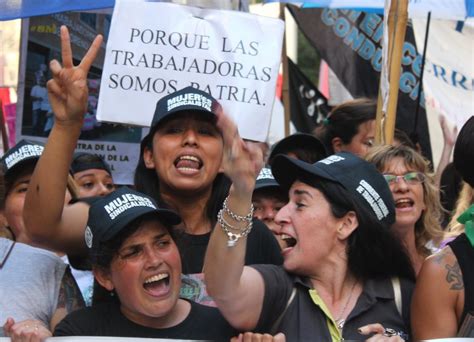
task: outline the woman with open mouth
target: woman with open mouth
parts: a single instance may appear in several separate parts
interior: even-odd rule
[[[272,166],[273,175],[281,187],[289,191],[289,201],[278,213],[275,219],[281,225],[280,234],[284,235],[288,245],[282,252],[284,259],[283,267],[274,265],[245,266],[246,237],[251,226],[245,219],[251,210],[252,191],[255,185],[255,163],[250,148],[238,137],[235,126],[224,130],[224,170],[233,182],[224,208],[218,213],[218,223],[212,234],[206,256],[204,272],[208,291],[229,323],[239,330],[272,333],[283,332],[288,341],[318,341],[363,340],[374,334],[381,340],[400,341],[409,334],[409,304],[415,276],[408,256],[399,242],[390,231],[390,226],[395,220],[395,207],[390,190],[385,179],[371,164],[348,152],[337,153],[313,164],[278,155]],[[226,116],[219,116],[218,126],[231,127]]]
[[[96,280],[113,295],[113,300],[74,312],[66,317],[56,328],[53,336],[108,336],[169,338],[215,340],[229,340],[233,334],[233,330],[216,309],[179,298],[181,283],[181,265],[179,252],[172,236],[174,225],[180,223],[180,217],[173,211],[161,208],[149,197],[126,187],[122,188],[91,203],[85,238]]]
[[[217,213],[229,188],[229,181],[221,170],[223,147],[222,133],[216,127],[216,111],[219,105],[211,95],[192,87],[186,87],[160,99],[156,106],[149,133],[141,142],[140,159],[135,172],[135,188],[153,198],[162,205],[176,211],[183,220],[177,227],[176,241],[181,255],[182,271],[185,276],[186,290],[181,295],[194,300],[212,305],[212,299],[206,294],[202,272],[205,253],[211,232],[216,222]],[[50,100],[55,116],[55,123],[52,129],[42,157],[39,162],[32,179],[32,187],[39,190],[26,194],[25,218],[29,232],[36,244],[82,256],[86,255],[83,236],[88,213],[85,204],[74,204],[63,210],[63,200],[57,195],[64,187],[64,181],[77,143],[87,107],[87,74],[103,39],[98,36],[78,67],[73,65],[69,34],[64,25],[61,29],[62,65],[56,59],[50,63],[53,79],[48,82]],[[249,245],[246,264],[266,263],[281,264],[282,260],[278,243],[269,230],[260,221],[255,221],[252,233],[249,237]],[[81,218],[69,221],[67,217]]]
[[[414,269],[417,275],[425,258],[431,255],[436,246],[440,243],[443,236],[443,231],[440,223],[442,210],[439,197],[439,190],[435,184],[434,175],[430,172],[429,163],[418,152],[406,146],[395,146],[386,145],[374,147],[365,158],[371,163],[383,174],[389,186],[395,201],[396,219],[391,229],[400,240],[408,251]]]

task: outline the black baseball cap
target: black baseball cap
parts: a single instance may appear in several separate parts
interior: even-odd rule
[[[390,225],[395,222],[395,207],[393,197],[388,185],[382,174],[378,172],[374,165],[348,152],[342,152],[330,156],[315,163],[311,164],[296,159],[281,155],[276,157],[272,166],[272,171],[278,183],[285,189],[289,189],[296,179],[302,176],[307,177],[317,177],[329,180],[337,183],[343,186],[351,194],[354,199],[362,204],[380,222]]]
[[[327,153],[323,143],[317,138],[313,135],[305,133],[295,133],[282,139],[273,145],[268,159],[268,163],[272,164],[275,157],[279,154],[286,154],[296,148],[300,149],[304,149],[314,151],[319,155],[321,160],[327,156]]]
[[[93,202],[90,207],[88,221],[85,233],[85,241],[91,255],[95,255],[99,249],[100,243],[106,242],[112,239],[130,224],[134,220],[144,215],[151,214],[155,214],[161,223],[168,227],[174,225],[179,224],[181,220],[180,216],[171,210],[159,208],[155,201],[151,197],[126,187],[122,187],[117,190]]]
[[[7,177],[13,174],[13,170],[16,170],[19,166],[24,165],[27,161],[30,162],[37,161],[41,155],[44,149],[44,145],[40,143],[32,141],[26,140],[21,140],[14,146],[10,149],[2,156],[0,160],[0,164],[2,168],[4,176]]]
[[[453,156],[453,163],[456,169],[459,173],[464,181],[474,188],[474,168],[472,163],[474,156],[474,116],[471,116],[466,122],[461,129],[459,133],[455,144]]]
[[[141,144],[143,148],[153,136],[159,123],[160,123],[178,113],[185,111],[200,112],[210,118],[215,120],[216,116],[216,110],[220,105],[217,100],[207,93],[191,86],[181,89],[160,99],[157,103],[154,115],[150,127],[150,131],[143,139]]]
[[[109,164],[100,156],[95,154],[84,152],[76,152],[73,157],[70,168],[73,175],[79,172],[92,169],[96,169],[105,170],[109,175],[113,175],[112,174]]]
[[[264,188],[280,188],[279,184],[278,183],[275,179],[272,173],[270,168],[266,167],[265,167],[263,168],[262,168],[259,174],[256,179],[256,182],[254,190],[256,190]]]

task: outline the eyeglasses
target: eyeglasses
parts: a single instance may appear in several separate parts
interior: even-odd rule
[[[420,183],[424,182],[426,178],[424,174],[420,172],[410,172],[403,175],[384,174],[383,176],[389,185],[392,185],[399,182],[400,179],[403,179],[406,183],[411,185]]]

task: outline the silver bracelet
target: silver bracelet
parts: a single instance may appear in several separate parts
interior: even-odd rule
[[[242,227],[238,227],[234,226],[227,222],[227,221],[224,217],[223,210],[222,210],[217,214],[220,214],[220,217],[218,217],[218,221],[223,223],[227,228],[237,231],[242,232],[248,229],[249,223],[253,222],[252,221],[248,221],[246,226],[241,228]]]
[[[227,196],[224,201],[223,204],[223,209],[226,213],[228,215],[233,219],[238,222],[242,222],[245,221],[249,222],[252,221],[254,211],[254,207],[252,202],[251,204],[250,211],[247,215],[243,216],[237,214],[230,210],[227,205],[228,199],[229,197]]]
[[[237,228],[232,226],[227,223],[223,217],[223,210],[225,209],[221,209],[218,213],[217,218],[218,222],[226,234],[228,238],[227,245],[229,247],[234,247],[240,238],[244,237],[248,235],[252,229],[253,225],[253,221],[249,221],[246,227],[242,229]],[[229,229],[240,230],[240,233],[234,233]]]

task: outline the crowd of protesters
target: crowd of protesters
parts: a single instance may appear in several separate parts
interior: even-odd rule
[[[258,144],[242,140],[234,123],[211,95],[188,86],[158,100],[148,134],[142,141],[133,187],[115,186],[110,167],[98,156],[75,152],[88,107],[87,75],[103,40],[98,36],[78,66],[74,67],[68,30],[61,26],[61,63],[55,60],[50,63],[52,79],[46,84],[55,121],[45,145],[22,140],[1,157],[1,212],[5,227],[0,228],[0,336],[8,336],[14,341],[41,341],[52,336],[107,336],[232,341],[339,341],[344,340],[403,341],[453,337],[464,333],[466,322],[474,323],[474,189],[474,117],[461,128],[454,149],[454,166],[464,182],[447,228],[443,223],[445,212],[440,201],[440,184],[429,163],[400,131],[395,145],[374,146],[376,102],[366,98],[349,101],[334,108],[313,135],[296,133],[274,144],[267,159]]]

